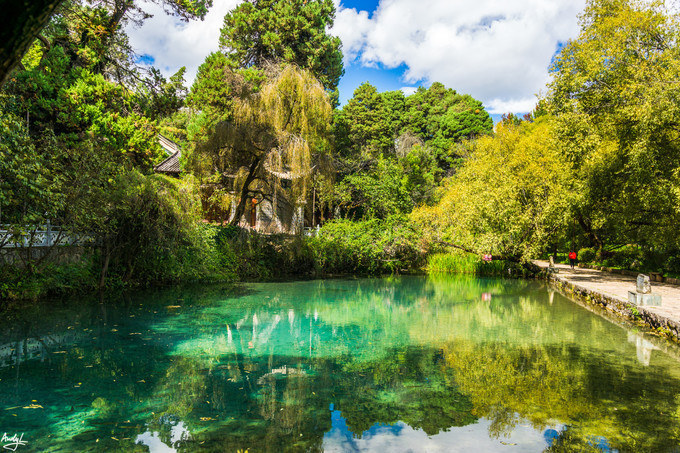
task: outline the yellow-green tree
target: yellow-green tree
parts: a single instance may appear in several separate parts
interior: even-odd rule
[[[549,117],[541,117],[534,123],[525,122],[518,126],[498,124],[495,137],[483,137],[469,145],[469,154],[460,171],[445,184],[441,201],[436,206],[417,209],[412,215],[413,220],[421,226],[426,237],[432,243],[447,244],[475,253],[488,253],[508,259],[518,260],[527,259],[537,254],[559,230],[564,224],[571,197],[569,189],[571,181],[569,166],[565,166],[553,137],[553,126]]]
[[[258,90],[244,88],[242,96],[235,97],[231,106],[233,110],[229,119],[217,122],[198,143],[194,155],[194,162],[202,162],[201,168],[215,185],[232,193],[239,200],[231,223],[238,224],[251,198],[272,200],[275,193],[294,203],[305,198],[314,160],[328,150],[328,136],[331,113],[331,106],[328,94],[321,83],[309,72],[292,65],[268,68],[268,78]]]

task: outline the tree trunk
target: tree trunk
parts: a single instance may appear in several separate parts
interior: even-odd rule
[[[579,224],[589,241],[590,245],[599,250],[598,255],[600,254],[604,246],[603,242],[599,236],[594,232],[590,224],[583,216],[584,215],[580,215],[576,218]]]
[[[41,31],[47,24],[52,14],[63,0],[10,0],[3,3],[3,13],[0,22],[0,86],[5,82],[9,73],[21,60],[23,56]]]
[[[249,187],[255,178],[255,176],[261,160],[260,158],[255,158],[249,169],[249,173],[245,181],[241,190],[240,199],[238,204],[236,208],[235,214],[233,218],[230,223],[232,225],[238,225],[239,222],[245,211],[245,208],[250,190]]]

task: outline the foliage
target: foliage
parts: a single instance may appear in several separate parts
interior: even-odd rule
[[[557,119],[555,131],[565,157],[578,177],[574,214],[590,245],[598,248],[633,243],[672,250],[677,248],[677,225],[679,218],[679,155],[677,120],[680,116],[679,87],[675,82],[680,75],[680,59],[678,43],[680,24],[677,14],[662,2],[591,0],[580,18],[581,32],[578,38],[565,46],[555,60],[547,105]]]
[[[451,244],[478,254],[491,254],[509,258],[528,260],[546,246],[557,230],[565,224],[570,199],[569,176],[557,151],[551,134],[552,126],[547,118],[542,118],[534,123],[526,123],[519,126],[498,126],[495,137],[483,137],[470,146],[470,154],[457,174],[446,183],[442,200],[435,207],[424,207],[413,212],[412,219],[422,229],[427,239],[434,244]]]
[[[349,215],[359,215],[363,217],[370,217],[385,218],[393,215],[406,214],[410,213],[414,207],[433,202],[437,177],[439,170],[433,157],[429,150],[419,145],[414,145],[403,158],[378,156],[372,168],[366,171],[349,174],[335,187],[336,201],[345,211]]]
[[[0,266],[0,301],[7,300],[36,300],[50,296],[93,291],[96,287],[98,267],[93,255],[80,255],[75,262],[51,262],[33,272],[27,272],[14,266],[5,264]]]
[[[401,127],[401,118],[404,108],[404,96],[402,92],[378,93],[377,89],[366,81],[354,90],[353,96],[341,110],[337,111],[334,120],[334,129],[337,151],[338,155],[350,164],[354,162],[374,158],[382,154],[393,151],[395,138],[399,135]],[[387,104],[387,99],[391,99],[391,104]]]
[[[591,248],[583,248],[578,251],[578,261],[584,263],[588,263],[593,262],[596,258],[597,253],[595,249]]]
[[[232,224],[238,224],[252,199],[257,203],[265,199],[271,202],[276,210],[278,202],[296,206],[305,199],[310,182],[313,162],[327,150],[328,128],[331,111],[327,93],[310,72],[289,65],[281,68],[270,68],[267,80],[257,92],[244,88],[243,96],[233,99],[233,108],[231,120],[208,121],[215,126],[208,128],[206,136],[200,140],[192,157],[194,172],[206,178],[217,188],[229,191],[237,202]],[[248,87],[248,83],[242,75],[228,72],[241,86]]]
[[[239,228],[235,226],[217,227],[217,233],[215,239],[220,269],[234,273],[234,277],[240,281],[268,281],[278,279],[311,275],[314,270],[313,256],[306,240],[298,236],[294,237],[283,235],[264,235]]]
[[[432,150],[442,168],[448,169],[455,151],[457,143],[491,133],[493,122],[481,103],[468,95],[460,95],[454,90],[445,88],[441,83],[435,82],[427,89],[421,87],[412,95],[405,97],[402,91],[378,93],[375,87],[367,82],[358,87],[349,101],[337,114],[335,120],[335,136],[339,155],[346,159],[363,160],[375,158],[381,154],[397,152],[404,133],[409,133],[419,139]]]
[[[10,224],[20,227],[37,223],[44,223],[45,219],[52,217],[60,207],[62,200],[55,191],[59,184],[55,177],[49,173],[47,161],[51,156],[42,156],[37,153],[24,124],[14,115],[0,109],[0,224]]]
[[[166,282],[232,277],[228,269],[222,270],[218,265],[214,249],[213,230],[199,224],[200,214],[200,203],[195,184],[190,180],[180,181],[163,176],[155,175],[146,177],[133,171],[119,176],[109,197],[105,201],[105,221],[95,233],[103,239],[103,254],[102,283],[107,274],[109,265],[118,278],[124,283],[139,281]]]
[[[329,91],[336,93],[338,82],[343,73],[341,43],[339,38],[328,34],[328,30],[332,27],[335,15],[335,6],[331,0],[249,0],[242,3],[226,15],[220,37],[220,47],[226,54],[229,61],[239,68],[264,67],[268,63],[284,64],[289,63],[310,71],[323,85]]]
[[[420,87],[413,95],[406,97],[405,114],[403,121],[405,129],[417,135],[433,148],[437,157],[443,166],[450,163],[451,154],[454,149],[453,144],[464,140],[486,135],[491,133],[493,125],[492,119],[484,109],[481,102],[468,95],[458,94],[455,90],[446,88],[443,84],[435,82],[427,89]]]
[[[467,95],[461,95],[437,82],[428,89],[421,88],[415,93],[407,97],[400,91],[380,93],[367,81],[356,89],[353,98],[334,116],[335,164],[340,176],[338,187],[330,196],[331,204],[341,207],[347,216],[376,217],[383,218],[390,215],[409,213],[414,207],[435,202],[435,188],[444,172],[449,172],[457,164],[462,142],[490,133],[492,126],[491,118],[484,110],[480,102]]]
[[[361,221],[337,220],[327,222],[321,229],[317,237],[309,239],[317,272],[324,274],[343,274],[350,273],[367,274],[398,273],[411,270],[418,270],[423,262],[424,252],[419,248],[417,231],[402,217],[395,216],[383,220],[375,219]]]

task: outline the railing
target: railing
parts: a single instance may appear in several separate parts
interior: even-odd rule
[[[13,228],[9,225],[0,225],[0,248],[18,248],[41,247],[64,246],[75,246],[90,245],[94,243],[94,239],[90,235],[68,233],[57,226],[52,226],[49,222],[45,225],[31,228]]]

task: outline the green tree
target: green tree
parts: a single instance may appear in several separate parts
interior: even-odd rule
[[[375,87],[368,82],[364,82],[354,91],[353,96],[343,108],[335,115],[335,129],[336,145],[339,156],[345,159],[348,164],[364,161],[394,150],[394,141],[400,131],[396,127],[402,114],[403,103],[397,102],[398,96],[390,95],[391,102],[389,107],[385,101],[385,97],[379,93]],[[403,101],[403,93],[401,97]]]
[[[292,63],[311,72],[337,98],[337,88],[338,82],[343,73],[341,46],[340,39],[328,34],[328,29],[332,27],[335,16],[335,7],[332,0],[247,0],[226,15],[220,38],[220,47],[237,67],[243,68],[256,67],[262,68],[266,63]]]
[[[117,271],[143,268],[139,263],[153,255],[171,260],[199,235],[185,223],[177,221],[177,211],[167,208],[168,204],[177,203],[183,191],[164,190],[154,179],[146,176],[163,155],[157,140],[156,119],[180,108],[183,95],[182,70],[167,81],[155,70],[149,78],[135,66],[121,24],[127,20],[144,17],[132,1],[107,1],[86,3],[67,1],[39,37],[21,67],[14,71],[2,94],[3,165],[0,174],[3,195],[0,204],[2,221],[16,226],[16,230],[33,229],[49,220],[72,233],[84,233],[97,238],[102,246],[102,284],[105,279],[110,261]],[[165,237],[167,226],[183,239],[174,241],[175,252],[169,253],[152,239]],[[171,2],[179,8],[194,8],[206,2]],[[145,214],[146,229],[132,228]],[[167,262],[158,269],[171,269]],[[139,248],[139,241],[145,241],[145,247]]]
[[[403,120],[404,129],[419,136],[424,142],[432,147],[442,167],[446,169],[451,165],[450,158],[454,157],[455,144],[467,139],[471,139],[492,133],[493,121],[484,109],[481,102],[468,95],[462,95],[438,82],[434,82],[428,89],[421,87],[413,94],[406,98],[406,109]]]
[[[648,2],[629,0],[590,0],[580,19],[581,31],[579,37],[565,46],[555,60],[549,95],[549,108],[557,118],[557,135],[566,159],[579,178],[578,197],[574,205],[574,215],[591,245],[600,248],[633,242],[651,247],[666,249],[678,247],[677,224],[680,219],[680,189],[678,174],[680,153],[678,123],[680,116],[680,87],[676,82],[680,76],[680,51],[677,45],[680,34],[680,20],[663,2]]]

